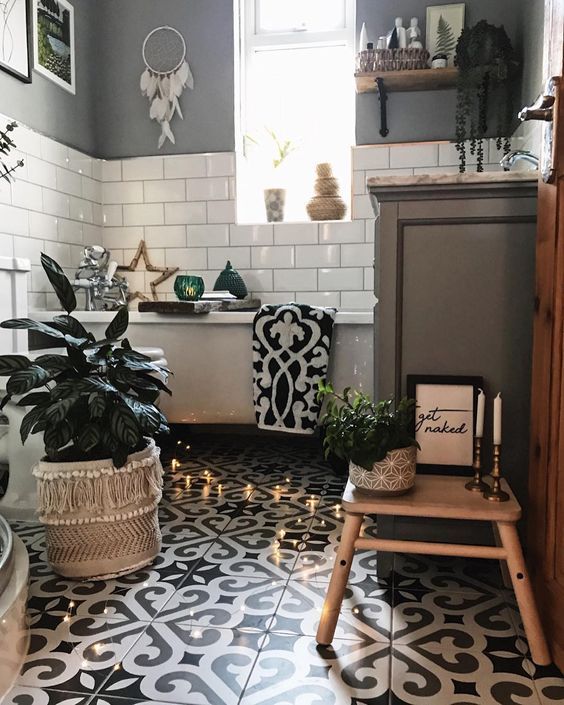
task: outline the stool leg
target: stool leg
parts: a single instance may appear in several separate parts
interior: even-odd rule
[[[355,542],[359,535],[363,519],[363,514],[351,514],[347,513],[345,519],[342,535],[321,615],[316,638],[318,644],[326,646],[331,644],[334,634],[354,554]]]
[[[512,584],[511,577],[509,571],[507,561],[504,559],[499,560],[503,583],[505,588],[512,589]],[[496,522],[492,522],[492,526],[495,542],[497,547],[502,547],[502,544],[497,524]]]
[[[507,553],[507,564],[530,648],[532,659],[537,665],[549,665],[551,661],[550,653],[544,635],[526,565],[524,559],[518,534],[514,523],[496,522],[502,544]]]

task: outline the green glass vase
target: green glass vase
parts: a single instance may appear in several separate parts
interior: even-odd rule
[[[174,287],[174,291],[180,301],[195,301],[200,299],[204,293],[205,287],[203,279],[199,276],[187,275],[178,275],[175,280]]]

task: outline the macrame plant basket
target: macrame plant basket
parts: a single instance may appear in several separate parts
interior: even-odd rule
[[[76,579],[110,578],[129,573],[151,563],[160,551],[161,535],[158,521],[157,508],[162,495],[162,468],[159,458],[159,450],[152,439],[144,450],[129,455],[124,467],[116,468],[110,459],[84,462],[54,462],[40,461],[32,471],[38,482],[38,518],[46,526],[47,558],[54,571],[63,576]]]

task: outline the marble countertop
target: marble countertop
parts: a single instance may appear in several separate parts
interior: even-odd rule
[[[458,173],[434,173],[400,176],[386,175],[368,178],[366,183],[369,190],[385,187],[421,186],[432,185],[470,185],[496,183],[537,182],[538,178],[538,170],[528,170],[526,171],[514,171],[506,172],[502,171],[488,172],[470,172],[462,174]]]

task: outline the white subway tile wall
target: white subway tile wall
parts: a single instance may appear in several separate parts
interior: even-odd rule
[[[458,156],[453,145],[446,143],[354,147],[353,152],[353,220],[316,223],[236,224],[235,183],[235,154],[227,153],[141,158],[107,161],[95,160],[21,126],[17,133],[18,154],[26,161],[13,186],[0,182],[0,254],[30,258],[33,270],[29,282],[30,308],[54,308],[58,304],[41,269],[39,255],[43,250],[55,258],[73,276],[84,245],[102,243],[120,264],[129,264],[141,239],[145,239],[154,265],[179,266],[179,272],[199,274],[210,289],[228,260],[240,271],[250,292],[266,303],[280,303],[292,300],[341,308],[364,309],[373,308],[373,266],[374,217],[365,182],[370,176],[457,170]],[[149,293],[154,274],[146,272],[142,261],[136,272],[126,274],[132,288]],[[491,141],[485,151],[486,169],[493,169],[500,156]],[[163,298],[174,300],[173,277],[158,288]],[[476,160],[469,155],[468,164]]]

